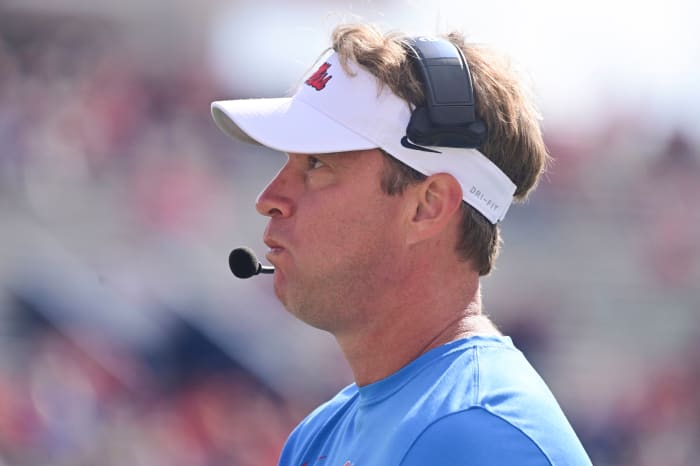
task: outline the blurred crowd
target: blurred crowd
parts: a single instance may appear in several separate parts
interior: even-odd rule
[[[198,57],[183,57],[179,66],[160,71],[121,46],[119,29],[108,21],[6,10],[0,5],[0,326],[0,465],[123,465],[260,466],[274,464],[285,437],[305,413],[351,380],[331,342],[304,332],[274,306],[268,282],[234,283],[224,268],[227,240],[260,236],[250,204],[277,161],[267,153],[256,163],[231,155],[244,149],[219,134],[208,114],[211,100],[238,97],[235,90],[221,88]],[[696,465],[700,456],[700,286],[700,213],[694,204],[700,196],[700,145],[683,130],[652,131],[653,124],[636,117],[636,109],[617,109],[602,126],[588,131],[545,120],[545,134],[556,164],[528,205],[513,208],[504,226],[505,247],[499,268],[485,283],[487,309],[551,384],[595,463],[601,465]]]

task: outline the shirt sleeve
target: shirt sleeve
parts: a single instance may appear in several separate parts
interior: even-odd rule
[[[552,466],[551,462],[531,439],[513,425],[481,408],[470,408],[470,409],[451,414],[436,421],[424,430],[409,449],[400,464],[402,466],[423,466],[427,465],[444,466],[498,466],[507,465],[530,466]]]

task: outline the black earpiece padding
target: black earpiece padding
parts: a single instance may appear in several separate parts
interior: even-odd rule
[[[477,148],[483,143],[487,135],[487,128],[483,121],[478,119],[475,111],[472,81],[468,65],[461,51],[448,40],[422,37],[412,38],[408,45],[408,53],[413,61],[416,73],[423,85],[425,97],[425,104],[414,109],[406,131],[407,138],[414,144],[426,146]]]

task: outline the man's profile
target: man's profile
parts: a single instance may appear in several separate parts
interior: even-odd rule
[[[500,247],[499,225],[513,200],[523,200],[534,188],[548,160],[535,108],[509,67],[485,49],[467,43],[456,33],[443,39],[407,37],[398,33],[383,34],[369,25],[341,25],[334,30],[331,49],[312,67],[292,98],[216,101],[211,110],[217,125],[232,136],[289,154],[286,163],[258,197],[257,211],[270,219],[264,234],[268,260],[275,266],[274,291],[289,312],[306,323],[333,334],[350,366],[356,381],[304,419],[288,439],[278,463],[283,466],[589,465],[588,457],[548,387],[523,356],[482,312],[479,278],[491,272]]]

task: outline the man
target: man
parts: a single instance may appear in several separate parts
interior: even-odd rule
[[[464,43],[455,33],[445,43],[423,38],[412,41],[399,34],[384,35],[368,25],[346,25],[334,30],[332,49],[320,59],[292,98],[221,101],[211,104],[214,119],[227,134],[288,153],[288,161],[257,199],[257,210],[270,219],[263,238],[269,249],[266,258],[275,266],[274,291],[294,316],[334,335],[353,371],[355,382],[308,416],[289,437],[278,464],[285,466],[584,465],[591,463],[549,389],[511,342],[482,313],[478,278],[490,272],[500,244],[498,225],[513,198],[522,199],[531,191],[548,161],[535,110],[505,64],[481,49]],[[418,121],[422,110],[441,111],[440,100],[461,99],[468,113],[472,84],[477,115],[444,126]],[[435,63],[458,66],[460,76],[449,75],[455,68],[421,71]],[[419,143],[423,129],[435,143]],[[432,53],[451,55],[431,62]]]

